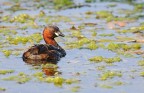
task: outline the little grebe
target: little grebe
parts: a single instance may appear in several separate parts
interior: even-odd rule
[[[51,61],[51,60],[55,61],[59,61],[62,56],[63,58],[66,54],[65,50],[57,44],[57,43],[54,38],[60,36],[64,37],[64,34],[62,34],[57,26],[51,26],[53,25],[49,26],[48,26],[44,28],[43,32],[43,36],[44,40],[46,43],[47,44],[38,44],[33,46],[24,53],[23,56],[24,61],[27,60],[38,60]]]

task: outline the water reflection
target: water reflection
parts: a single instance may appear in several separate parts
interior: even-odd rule
[[[42,60],[35,60],[27,59],[23,59],[24,62],[28,64],[30,64],[34,66],[38,66],[42,64],[57,64],[59,62],[51,60],[50,61]]]
[[[58,71],[57,61],[52,61],[51,59],[51,61],[37,60],[33,60],[27,59],[25,60],[23,59],[24,62],[30,65],[35,66],[39,66],[39,67],[43,73],[47,76],[53,76],[57,74],[61,74],[62,73]]]

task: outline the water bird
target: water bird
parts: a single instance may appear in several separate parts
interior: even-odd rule
[[[24,52],[22,57],[24,61],[28,61],[28,63],[30,59],[31,60],[34,62],[35,61],[59,61],[60,59],[61,58],[66,56],[66,52],[65,51],[55,40],[55,38],[59,36],[64,37],[64,35],[57,26],[53,25],[49,25],[45,27],[43,31],[43,38],[46,44],[36,44],[32,46],[25,52]]]

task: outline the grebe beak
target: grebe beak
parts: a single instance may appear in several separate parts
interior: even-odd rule
[[[55,32],[56,37],[57,36],[61,36],[64,37],[65,36],[62,32],[58,31],[60,32]]]

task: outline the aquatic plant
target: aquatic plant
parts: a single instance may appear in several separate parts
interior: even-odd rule
[[[71,88],[71,91],[74,92],[78,92],[80,88],[80,86],[75,86]]]
[[[65,7],[66,8],[70,7],[74,4],[72,0],[53,0],[54,6],[55,4],[55,9],[61,9]]]
[[[144,77],[144,72],[140,72],[140,76]]]
[[[114,82],[114,85],[120,86],[124,84],[122,81],[118,81]]]
[[[11,76],[4,78],[3,79],[3,80],[10,81],[15,81],[20,84],[26,83],[27,82],[31,80],[30,76],[22,72],[21,72],[16,76]]]
[[[79,40],[73,42],[67,43],[65,44],[70,48],[82,48],[83,46],[84,45],[89,43],[90,41],[91,43],[91,40],[85,37],[82,37],[84,38],[80,38]]]
[[[48,77],[44,80],[48,83],[53,83],[57,86],[62,86],[65,82],[67,84],[78,83],[79,81],[75,79],[65,79],[61,77],[57,76],[55,77]]]
[[[120,49],[124,51],[135,50],[137,50],[141,48],[141,44],[132,44],[118,43],[112,43],[114,42],[110,43],[107,45],[107,49],[113,51],[117,51],[117,53]]]
[[[98,36],[104,36],[102,37],[110,36],[108,37],[113,36],[115,35],[112,33],[108,34],[101,34]]]
[[[13,22],[11,23],[15,22],[24,23],[29,21],[27,20],[34,20],[34,18],[27,14],[20,14],[16,16],[15,16],[9,20],[11,21],[9,22]]]
[[[140,32],[144,30],[144,25],[143,24],[139,24],[141,25],[133,27],[126,29],[118,30],[119,33],[128,33],[133,32],[131,33]]]
[[[140,60],[139,62],[138,60],[138,65],[140,66],[144,66],[144,60]]]
[[[120,62],[122,59],[121,58],[116,56],[116,57],[109,58],[105,58],[101,56],[95,56],[91,58],[90,57],[89,61],[96,62],[100,62],[105,61],[103,62],[109,63]]]
[[[0,70],[0,74],[6,75],[5,74],[13,73],[15,71],[13,70]]]
[[[35,43],[39,43],[42,39],[42,35],[39,33],[34,33],[34,34],[27,36],[19,36],[11,37],[11,36],[6,38],[8,41],[8,43],[16,45],[20,43],[25,44],[29,42],[29,43],[33,43],[31,42]]]
[[[72,36],[75,37],[84,37],[84,35],[82,35],[81,31],[79,31],[75,30],[77,31],[72,31]]]
[[[102,62],[104,58],[101,56],[96,56],[91,58],[90,57],[89,61],[98,62]]]
[[[118,71],[108,71],[106,72],[105,72],[101,75],[100,80],[105,80],[110,79],[116,77],[121,77],[122,75],[122,73]]]
[[[120,57],[115,57],[111,58],[106,58],[102,59],[107,63],[109,63],[120,62],[122,59]]]
[[[95,41],[91,41],[87,46],[88,49],[93,50],[97,49],[99,47],[97,46]]]
[[[112,42],[113,43],[109,43],[107,47],[107,49],[113,51],[120,48],[121,47],[117,44]]]
[[[6,88],[0,87],[0,91],[6,91]]]
[[[102,84],[98,86],[102,87],[100,88],[112,89],[113,87],[109,85],[103,84]]]
[[[2,51],[6,57],[9,57],[12,53],[12,51],[10,50],[2,50]]]
[[[96,18],[106,18],[113,17],[113,14],[112,13],[108,11],[103,10],[101,11],[96,12]]]
[[[144,7],[144,3],[136,3],[134,7],[134,11],[141,12],[142,12],[142,11]]]

